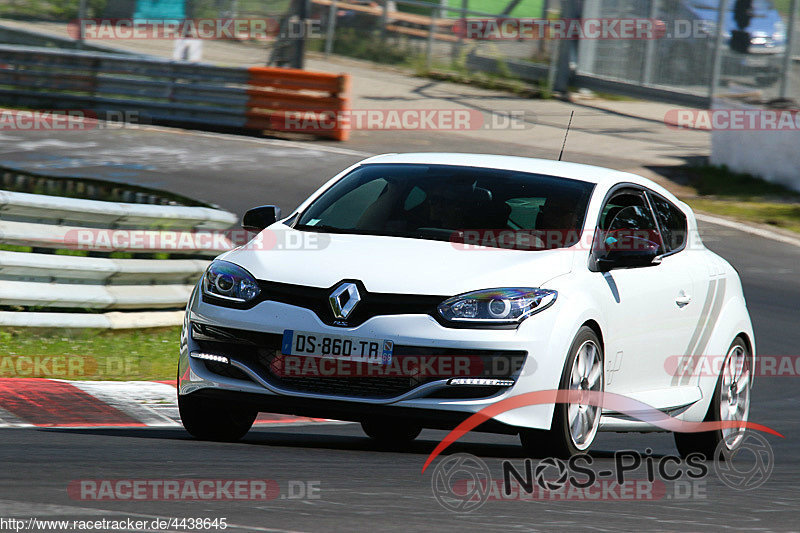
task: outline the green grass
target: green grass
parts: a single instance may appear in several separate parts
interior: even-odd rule
[[[685,168],[689,185],[696,189],[698,197],[684,199],[693,209],[746,221],[770,225],[800,233],[800,193],[784,186],[766,181],[748,174],[733,172],[724,167],[703,166]]]
[[[784,204],[764,202],[721,200],[702,198],[695,198],[691,199],[684,199],[693,209],[705,212],[763,224],[767,224],[800,233],[800,203]]]
[[[174,380],[176,375],[180,327],[135,330],[117,330],[21,328],[5,328],[0,331],[0,378],[30,378],[34,377],[81,380]]]
[[[373,33],[352,28],[338,28],[333,43],[333,53],[339,55],[391,65],[410,65],[418,60],[419,53],[405,41],[388,40],[383,42]],[[324,42],[321,38],[307,41],[307,50],[318,52],[324,50]]]
[[[512,11],[510,15],[514,17],[527,18],[538,18],[542,16],[543,0],[522,0]],[[508,4],[510,0],[468,0],[468,9],[490,13],[499,13],[503,11]],[[451,8],[460,9],[462,4],[462,0],[448,0],[448,4]],[[458,16],[458,12],[451,12],[451,16]]]
[[[719,167],[706,165],[704,166],[694,166],[686,168],[689,184],[697,190],[698,194],[705,196],[713,196],[741,200],[770,199],[779,199],[783,201],[787,199],[800,200],[800,193],[779,184],[769,182],[749,174],[734,172],[723,166]]]
[[[549,94],[542,86],[536,87],[516,79],[480,72],[471,72],[467,73],[446,71],[434,69],[429,71],[424,69],[420,69],[416,72],[418,76],[436,80],[475,86],[485,89],[505,91],[524,98],[548,98]]]
[[[791,0],[774,0],[774,6],[782,15],[787,16],[790,11]]]
[[[511,12],[509,16],[523,18],[538,18],[542,16],[543,0],[523,0]],[[467,9],[492,14],[500,14],[505,8],[509,4],[510,0],[467,0]],[[462,0],[447,0],[446,4],[449,8],[446,12],[446,16],[452,18],[460,17],[460,11],[462,7]],[[433,9],[420,6],[405,5],[398,3],[398,10],[406,12],[429,15]],[[427,0],[434,5],[439,3],[435,0]],[[472,18],[476,15],[468,15]]]

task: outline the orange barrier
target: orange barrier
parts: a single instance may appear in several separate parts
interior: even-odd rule
[[[313,127],[315,123],[331,123],[331,120],[321,120],[324,116],[337,117],[349,109],[349,99],[350,79],[349,75],[340,75],[285,68],[267,67],[249,67],[248,96],[245,127],[252,129],[291,132],[295,131],[333,138],[340,141],[346,141],[349,137],[349,129],[342,127],[337,119],[334,126],[329,128]],[[297,125],[300,121],[304,126]]]
[[[387,24],[386,27],[387,31],[395,32],[422,38],[426,38],[430,31],[426,29],[413,28],[391,24]],[[434,39],[441,41],[454,43],[459,41],[459,36],[455,34],[435,33],[434,34]]]
[[[390,11],[387,15],[390,22],[405,22],[426,27],[430,27],[431,23],[439,27],[447,28],[452,26],[454,22],[452,19],[438,18],[434,21],[429,16],[398,11]],[[340,1],[335,4],[338,9],[365,13],[376,16],[382,16],[383,12],[383,8],[377,5],[374,6],[355,4]],[[322,6],[330,6],[333,0],[312,0],[313,3]]]

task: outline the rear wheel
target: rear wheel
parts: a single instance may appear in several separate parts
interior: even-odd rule
[[[737,337],[732,344],[727,354],[707,413],[704,420],[714,422],[723,421],[746,422],[749,416],[751,377],[751,355],[743,338]],[[674,433],[675,442],[681,456],[685,457],[693,453],[701,453],[708,459],[712,459],[719,443],[724,442],[729,451],[734,449],[741,443],[744,433],[738,428],[726,428],[707,432],[693,433]]]
[[[550,430],[522,430],[520,436],[523,447],[534,457],[553,457],[568,458],[589,449],[597,433],[601,415],[601,407],[580,402],[565,404],[556,404]],[[604,388],[603,361],[603,354],[600,340],[591,328],[585,326],[580,329],[571,346],[560,384],[560,389],[569,390],[603,392]]]
[[[211,400],[206,398],[195,398],[190,395],[178,395],[178,403],[181,420],[185,429],[194,437],[201,440],[228,442],[234,442],[239,440],[250,430],[258,413],[254,410],[224,401]]]
[[[372,439],[382,445],[390,446],[394,446],[408,443],[414,440],[420,433],[422,428],[416,424],[408,422],[385,420],[366,420],[361,422],[363,431]]]

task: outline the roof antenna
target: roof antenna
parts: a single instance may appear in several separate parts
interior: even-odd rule
[[[572,120],[574,114],[574,110],[573,110],[570,115],[570,116],[567,128],[565,134],[560,153],[557,161],[561,161],[562,159],[563,154],[567,138],[570,128]]]

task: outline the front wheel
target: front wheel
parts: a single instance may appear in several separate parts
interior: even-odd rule
[[[257,415],[257,411],[227,402],[212,400],[205,398],[195,398],[190,395],[178,395],[179,412],[183,426],[191,435],[198,439],[203,440],[226,442],[234,442],[240,440],[251,428]]]
[[[601,418],[601,407],[594,405],[587,403],[556,404],[550,430],[540,430],[526,429],[521,431],[520,436],[522,444],[526,451],[534,457],[552,457],[567,458],[588,450],[595,438]],[[590,328],[585,326],[580,329],[571,346],[560,383],[560,388],[581,391],[603,392],[604,388],[603,355],[602,346],[597,334]]]
[[[722,368],[709,408],[704,420],[713,422],[728,421],[744,423],[748,419],[750,403],[751,373],[751,355],[745,342],[741,337],[737,337],[730,347]],[[740,428],[733,427],[713,431],[694,433],[674,433],[675,442],[680,454],[684,458],[693,453],[701,453],[708,459],[713,458],[716,449],[722,441],[729,450],[735,449],[741,442],[744,435]]]

